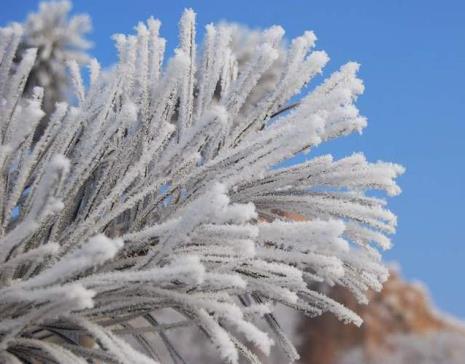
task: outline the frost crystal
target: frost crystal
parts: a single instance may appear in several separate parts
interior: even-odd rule
[[[324,52],[312,50],[317,37],[309,31],[286,46],[280,26],[259,32],[227,24],[207,25],[203,45],[196,46],[195,13],[188,9],[181,18],[179,47],[163,67],[165,40],[159,36],[159,21],[152,19],[138,25],[134,36],[115,35],[120,63],[112,70],[101,74],[98,62],[91,60],[89,86],[81,78],[78,59],[65,57],[72,76],[76,102],[56,103],[53,113],[43,113],[44,90],[36,86],[28,97],[23,94],[31,69],[44,58],[41,39],[22,52],[20,63],[13,62],[24,28],[17,24],[0,29],[0,357],[7,363],[34,362],[84,363],[88,360],[110,363],[140,363],[165,362],[164,352],[178,363],[180,354],[165,333],[174,327],[195,326],[209,339],[224,362],[237,363],[241,356],[254,363],[259,359],[253,348],[267,354],[273,344],[280,345],[291,361],[299,357],[272,314],[275,303],[283,304],[314,316],[330,311],[344,321],[361,325],[360,317],[325,295],[321,283],[348,287],[363,302],[367,289],[379,289],[388,275],[376,247],[389,248],[388,234],[395,232],[396,217],[385,208],[385,200],[367,195],[366,191],[381,190],[392,196],[400,192],[394,180],[404,169],[391,163],[368,163],[360,153],[337,161],[326,155],[290,167],[276,168],[279,163],[303,151],[310,151],[322,142],[363,129],[367,123],[353,103],[363,91],[355,63],[348,63],[294,105],[287,104],[314,76],[320,73],[328,58]],[[77,33],[70,41],[82,47],[77,24],[88,24],[81,18],[70,23],[68,36],[74,28]],[[178,322],[161,323],[160,318],[166,309],[177,314]],[[38,141],[33,138],[44,115],[48,122]],[[35,17],[26,24],[26,30],[40,23]],[[268,331],[256,323],[261,320],[268,324]]]

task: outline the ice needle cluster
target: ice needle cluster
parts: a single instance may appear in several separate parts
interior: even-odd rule
[[[324,284],[346,286],[362,302],[368,289],[379,290],[388,274],[377,248],[387,249],[397,221],[382,199],[366,194],[377,189],[396,196],[400,191],[394,180],[403,170],[396,163],[369,163],[361,153],[337,160],[328,155],[278,169],[276,165],[301,152],[310,151],[327,140],[361,131],[367,123],[353,104],[364,88],[357,76],[358,64],[348,62],[289,108],[289,101],[315,76],[320,74],[328,59],[326,53],[314,50],[315,34],[307,32],[286,45],[282,27],[238,33],[236,25],[207,25],[201,45],[196,44],[195,12],[186,9],[179,22],[179,45],[172,57],[164,61],[165,41],[159,34],[160,22],[152,18],[136,27],[136,34],[114,36],[120,60],[113,70],[102,72],[96,59],[89,62],[90,82],[84,81],[77,60],[67,61],[75,95],[66,103],[57,103],[50,115],[41,110],[45,89],[38,87],[25,93],[25,86],[37,60],[38,48],[22,50],[20,62],[15,58],[24,28],[16,23],[0,30],[0,363],[41,362],[76,363],[152,363],[161,361],[161,351],[168,351],[173,361],[180,360],[176,345],[165,336],[170,329],[194,325],[225,362],[236,363],[240,360],[255,362],[274,345],[280,345],[291,361],[299,357],[272,314],[278,303],[314,316],[330,311],[345,322],[362,323],[357,315],[323,294]],[[180,320],[161,324],[158,315],[165,310],[175,311]],[[37,141],[33,135],[44,116],[48,120]]]

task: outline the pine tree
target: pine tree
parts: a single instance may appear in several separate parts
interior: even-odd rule
[[[28,97],[23,92],[39,51],[35,47],[22,51],[20,64],[13,63],[24,28],[16,23],[0,30],[0,356],[3,363],[31,362],[86,363],[88,359],[108,363],[152,363],[160,360],[165,349],[176,363],[183,360],[165,333],[172,329],[193,326],[213,344],[222,360],[235,364],[241,356],[252,363],[259,361],[250,344],[266,355],[274,343],[280,345],[291,362],[299,357],[272,314],[278,303],[315,316],[330,311],[343,321],[361,325],[360,317],[325,295],[321,283],[348,287],[362,303],[368,289],[379,290],[388,274],[377,248],[390,248],[389,234],[395,231],[396,220],[381,198],[370,196],[370,190],[381,190],[392,196],[401,192],[394,180],[404,169],[394,163],[368,163],[360,153],[335,161],[329,154],[284,168],[276,165],[301,152],[310,152],[322,142],[362,130],[367,123],[353,104],[364,88],[356,73],[359,65],[349,62],[293,105],[288,103],[328,62],[326,53],[314,50],[316,36],[309,31],[285,45],[283,29],[276,26],[261,32],[241,29],[242,47],[237,47],[237,26],[225,24],[207,25],[201,51],[196,43],[195,12],[186,9],[180,21],[179,46],[164,67],[165,40],[159,36],[160,21],[152,19],[138,25],[136,35],[115,35],[120,62],[113,70],[102,73],[96,60],[89,61],[90,85],[83,82],[77,60],[68,60],[76,102],[58,102],[51,114],[42,111],[45,89],[36,86]],[[175,322],[162,323],[159,316],[166,310],[177,314]],[[32,140],[43,117],[49,120],[38,142]],[[263,320],[269,329],[258,328]]]
[[[37,54],[26,84],[25,91],[29,96],[35,86],[41,86],[44,90],[44,96],[41,107],[48,114],[52,113],[56,102],[67,100],[70,83],[66,63],[73,60],[82,65],[89,63],[90,58],[86,52],[91,46],[91,42],[84,37],[91,29],[91,21],[87,15],[81,14],[70,17],[69,14],[73,5],[68,1],[60,1],[58,2],[44,2],[39,5],[39,11],[29,15],[23,26],[23,30],[16,56],[20,60],[24,51],[30,48],[37,48]]]

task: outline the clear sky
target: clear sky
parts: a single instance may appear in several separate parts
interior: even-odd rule
[[[138,22],[152,15],[162,21],[162,34],[168,41],[170,50],[176,45],[178,19],[185,7],[192,7],[198,14],[198,24],[202,26],[210,22],[226,20],[262,28],[277,24],[284,26],[288,38],[292,38],[307,30],[314,30],[319,39],[317,48],[326,50],[332,60],[325,70],[325,76],[348,60],[355,60],[362,64],[360,75],[365,80],[366,90],[358,103],[363,114],[368,117],[369,123],[362,136],[357,135],[327,143],[305,158],[324,153],[331,153],[338,158],[362,150],[371,161],[381,160],[398,162],[406,166],[408,172],[398,180],[404,193],[390,201],[390,207],[399,217],[398,233],[394,237],[394,247],[386,256],[387,261],[398,261],[406,278],[422,280],[429,288],[438,307],[465,320],[465,230],[465,14],[465,1],[395,0],[383,1],[241,0],[221,1],[115,0],[107,1],[75,0],[73,12],[86,12],[92,17],[94,29],[90,37],[96,45],[91,52],[104,65],[111,65],[117,58],[110,36],[115,33],[129,33]],[[38,0],[1,0],[0,24],[23,20],[28,12],[37,8]]]

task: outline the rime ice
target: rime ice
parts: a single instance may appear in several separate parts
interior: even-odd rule
[[[337,161],[327,155],[281,169],[275,165],[330,139],[361,131],[367,124],[353,103],[363,91],[363,83],[357,77],[358,64],[348,63],[286,111],[289,101],[327,64],[327,54],[313,49],[317,38],[309,31],[286,46],[280,26],[257,32],[230,24],[208,25],[202,46],[196,44],[195,12],[187,9],[180,21],[179,47],[162,67],[165,42],[159,35],[160,23],[152,18],[136,27],[136,35],[115,35],[120,63],[112,70],[101,72],[97,60],[90,61],[90,84],[86,89],[77,59],[66,58],[77,100],[56,104],[36,142],[33,137],[43,116],[44,91],[37,86],[32,94],[24,91],[27,78],[37,59],[35,49],[25,50],[19,64],[13,62],[23,31],[18,24],[0,30],[0,359],[13,364],[25,353],[62,363],[83,363],[91,357],[101,362],[152,363],[160,360],[158,347],[132,326],[136,323],[156,330],[159,309],[174,309],[187,323],[200,327],[224,361],[236,364],[241,356],[254,363],[259,360],[248,344],[268,355],[271,345],[280,345],[292,362],[299,356],[272,316],[273,303],[280,303],[314,316],[330,311],[344,321],[360,325],[360,317],[320,292],[321,283],[346,286],[363,302],[368,289],[380,289],[388,274],[376,247],[387,248],[396,224],[395,216],[386,209],[384,199],[371,197],[366,191],[381,190],[392,196],[400,192],[394,180],[404,169],[392,163],[370,163],[359,153]],[[90,348],[71,344],[70,330],[92,340]],[[158,327],[161,340],[174,358],[177,350]],[[51,331],[68,339],[52,342],[42,337]],[[259,318],[269,322],[268,331],[257,327]],[[112,331],[125,328],[127,335],[119,337]]]

